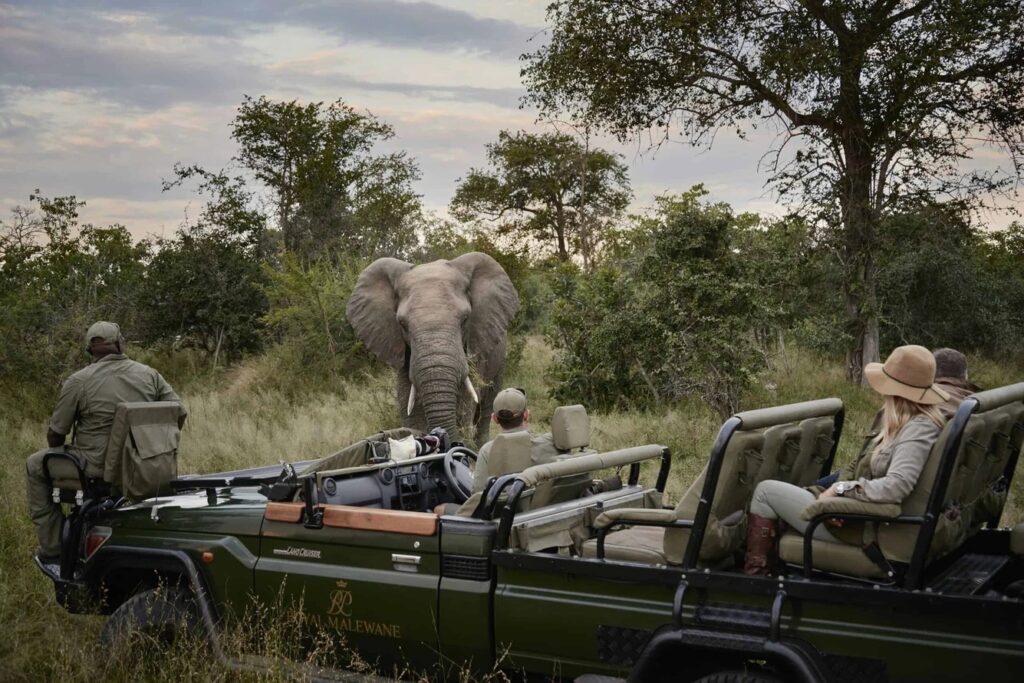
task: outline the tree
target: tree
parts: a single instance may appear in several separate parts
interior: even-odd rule
[[[278,228],[283,232],[285,248],[306,261],[331,248],[344,253],[365,256],[399,256],[415,242],[415,232],[421,213],[419,197],[410,187],[419,177],[418,167],[403,152],[374,154],[375,146],[394,137],[393,128],[368,113],[358,112],[340,100],[326,106],[322,103],[275,102],[263,96],[257,99],[246,96],[232,125],[232,136],[240,148],[235,160],[250,171],[272,192]]]
[[[705,202],[706,191],[698,185],[684,194],[659,197],[655,213],[638,219],[633,251],[617,269],[608,263],[586,278],[562,278],[548,339],[562,352],[555,371],[556,398],[579,400],[598,407],[662,405],[689,395],[697,395],[721,415],[728,416],[738,409],[740,394],[764,361],[755,349],[754,334],[764,315],[758,281],[734,243],[738,233],[749,229],[753,216],[735,216],[727,204]]]
[[[498,222],[502,232],[514,233],[543,242],[554,240],[559,260],[566,261],[573,255],[580,254],[587,269],[594,262],[600,242],[600,232],[605,223],[619,217],[628,204],[630,197],[627,169],[616,155],[600,149],[593,149],[564,133],[529,134],[501,131],[497,142],[487,145],[487,155],[490,168],[486,170],[472,169],[460,183],[451,204],[452,214],[463,220],[485,219]]]
[[[858,380],[864,363],[879,358],[876,264],[881,220],[909,196],[947,194],[976,203],[990,191],[1007,190],[1021,173],[1024,146],[1024,8],[1019,0],[964,2],[960,0],[798,0],[788,3],[760,0],[737,2],[641,0],[609,4],[600,0],[558,0],[548,9],[553,28],[550,43],[524,59],[529,101],[549,113],[567,110],[580,119],[604,124],[623,138],[654,127],[667,136],[673,122],[696,144],[709,143],[720,128],[735,127],[740,133],[769,120],[781,124],[781,144],[766,157],[772,180],[783,196],[806,200],[839,225],[836,244],[842,266],[845,315],[851,342],[847,355],[849,378]],[[1006,173],[961,173],[957,164],[981,144],[998,147],[1008,154],[1014,171]],[[795,140],[793,154],[783,154]]]
[[[164,183],[165,190],[193,179],[199,180],[198,193],[210,197],[195,222],[181,227],[173,239],[156,240],[156,252],[148,266],[139,299],[144,318],[144,339],[149,342],[172,341],[179,344],[197,346],[210,355],[215,367],[222,354],[229,360],[244,352],[259,349],[262,316],[267,312],[267,300],[263,288],[266,281],[261,263],[267,253],[265,216],[253,207],[253,198],[242,178],[204,171],[201,167],[175,167],[176,180]]]
[[[126,228],[117,224],[102,228],[78,222],[79,210],[86,204],[72,196],[47,198],[37,190],[29,197],[35,206],[15,207],[11,221],[0,221],[0,334],[6,341],[0,352],[0,385],[9,383],[31,393],[49,395],[62,375],[81,365],[84,360],[81,336],[89,324],[99,319],[116,320],[131,340],[138,331],[135,299],[149,253],[147,244],[135,244]],[[22,384],[25,377],[33,378],[29,386]]]

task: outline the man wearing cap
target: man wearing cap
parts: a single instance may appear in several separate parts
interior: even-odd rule
[[[60,530],[62,517],[59,507],[51,500],[51,491],[43,469],[43,455],[64,446],[68,433],[74,432],[68,450],[84,460],[87,478],[103,478],[103,460],[117,405],[122,402],[181,401],[159,372],[143,364],[130,360],[124,353],[125,342],[117,323],[99,321],[89,327],[85,337],[85,349],[92,359],[89,365],[71,375],[63,384],[56,406],[48,424],[47,441],[49,448],[30,455],[26,462],[28,508],[38,534],[40,559],[46,562],[55,562],[60,550]],[[179,420],[179,428],[184,424],[184,410]]]
[[[502,433],[528,431],[529,412],[525,392],[517,388],[507,388],[498,393],[493,403],[492,419],[499,427]],[[533,464],[542,464],[553,460],[559,453],[555,447],[550,433],[538,435],[531,435],[531,460]],[[473,492],[479,492],[483,490],[489,477],[488,459],[493,441],[489,441],[480,448],[475,466]]]
[[[963,400],[972,394],[981,390],[978,386],[969,381],[968,376],[967,361],[965,355],[957,350],[950,348],[940,348],[933,351],[933,356],[936,362],[935,383],[943,389],[951,398],[939,405],[939,409],[947,418],[951,418]]]

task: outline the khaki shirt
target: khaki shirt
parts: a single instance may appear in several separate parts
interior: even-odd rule
[[[531,461],[532,465],[543,464],[553,461],[559,454],[553,443],[553,439],[550,433],[538,435],[531,435]],[[493,440],[486,443],[480,448],[475,466],[473,492],[481,492],[490,478],[488,460]],[[523,425],[519,427],[503,430],[503,433],[510,433],[527,431],[527,427]]]
[[[181,401],[159,372],[143,364],[130,360],[123,354],[109,354],[71,375],[63,384],[56,406],[49,422],[49,428],[57,434],[68,435],[74,429],[70,450],[86,458],[89,463],[101,468],[117,404],[124,402],[167,401]]]

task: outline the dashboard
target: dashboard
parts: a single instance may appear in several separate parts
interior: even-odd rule
[[[456,502],[456,498],[445,476],[443,455],[429,459],[417,458],[415,462],[406,463],[394,462],[355,472],[325,473],[320,482],[321,502],[333,505],[343,505],[411,511],[430,511],[440,503]]]

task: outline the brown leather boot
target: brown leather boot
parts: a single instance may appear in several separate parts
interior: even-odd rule
[[[775,571],[776,557],[776,542],[778,531],[779,520],[769,518],[754,514],[749,514],[747,521],[746,551],[743,570],[744,574],[751,575],[770,575]]]

